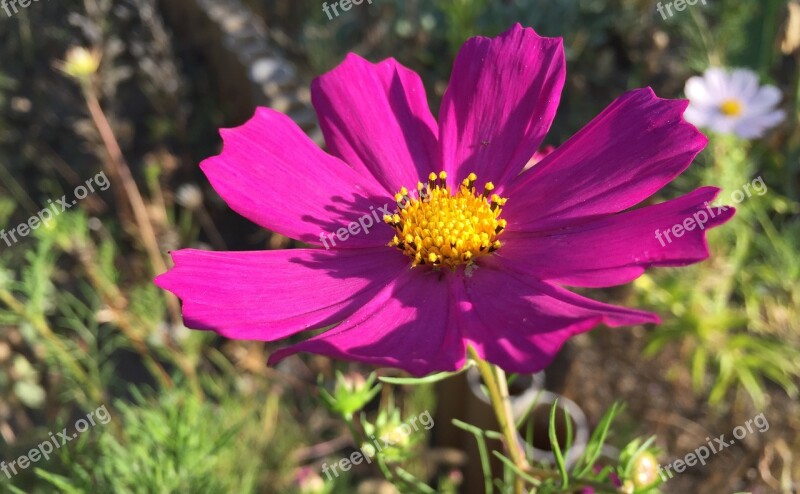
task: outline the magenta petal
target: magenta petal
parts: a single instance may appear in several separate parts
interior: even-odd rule
[[[421,178],[426,176],[437,167],[437,124],[429,109],[424,87],[418,75],[390,58],[374,65],[355,54],[350,54],[338,67],[312,82],[312,98],[329,150],[360,172],[373,175],[392,197],[402,186],[413,188]]]
[[[357,248],[384,245],[392,236],[392,230],[383,225],[378,208],[385,205],[395,208],[394,201],[371,176],[360,174],[336,158],[326,154],[313,143],[290,118],[270,109],[260,107],[253,117],[241,127],[221,130],[225,146],[221,154],[207,159],[200,165],[214,188],[233,210],[264,227],[292,238],[320,246],[321,233],[331,234],[358,222],[361,218],[370,218],[375,230],[350,236],[345,242],[338,242],[336,247]]]
[[[510,372],[531,373],[540,371],[550,363],[565,341],[575,334],[586,331],[601,323],[612,327],[660,322],[658,316],[650,313],[601,303],[533,279],[502,271],[488,266],[475,271],[471,277],[463,277],[461,283],[454,283],[456,295],[461,301],[461,313],[459,318],[463,335],[482,357]]]
[[[650,266],[680,266],[702,261],[709,256],[705,235],[706,230],[723,224],[735,214],[732,207],[708,207],[720,190],[713,187],[703,187],[683,196],[663,203],[593,220],[577,225],[547,232],[531,232],[511,231],[503,236],[503,246],[495,255],[509,268],[539,279],[572,286],[601,287],[626,283],[638,277]],[[676,224],[680,237],[676,237],[671,231]]]
[[[496,38],[477,37],[469,39],[462,47],[456,59],[448,88],[444,94],[439,117],[441,157],[451,183],[456,183],[472,172],[476,173],[480,182],[492,181],[500,192],[504,185],[519,173],[538,148],[550,127],[558,105],[565,77],[565,60],[561,38],[546,38],[538,36],[533,29],[517,25]]]
[[[409,267],[406,259],[384,248],[357,250],[342,250],[302,249],[247,252],[213,252],[188,249],[172,252],[175,267],[154,280],[158,286],[172,292],[182,299],[185,324],[190,328],[212,330],[230,338],[254,340],[273,341],[304,330],[323,327],[339,322],[371,300],[384,286]]]
[[[509,200],[504,209],[504,216],[515,229],[548,229],[562,226],[586,217],[620,212],[642,201],[671,181],[688,167],[696,155],[705,147],[707,140],[694,126],[685,122],[682,116],[688,102],[681,100],[667,100],[656,97],[650,87],[629,92],[619,98],[583,129],[516,180],[506,193]]]
[[[418,376],[440,371],[451,371],[461,368],[465,361],[465,347],[457,328],[455,318],[455,304],[450,295],[447,281],[436,274],[419,270],[408,270],[401,278],[386,288],[365,306],[351,315],[339,326],[303,342],[277,351],[270,357],[270,364],[274,364],[288,356],[300,352],[309,352],[337,358],[399,368]]]

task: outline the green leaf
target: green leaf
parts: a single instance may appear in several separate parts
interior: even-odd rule
[[[541,481],[531,476],[525,472],[519,469],[513,462],[513,461],[496,451],[491,452],[499,459],[509,468],[519,476],[531,484],[537,486],[541,484]]]
[[[18,488],[13,485],[9,485],[7,486],[6,486],[12,494],[29,494],[24,491]]]
[[[698,347],[693,355],[692,364],[692,384],[695,392],[699,392],[704,389],[704,385],[707,363],[707,354],[706,349],[702,347]]]
[[[418,385],[434,383],[444,380],[462,373],[474,365],[474,361],[470,361],[460,369],[456,371],[433,374],[420,378],[406,378],[384,377],[386,376],[379,377],[379,380],[386,383],[396,385]]]
[[[497,431],[488,430],[484,430],[484,434],[487,438],[502,441],[504,440],[504,435]]]
[[[558,400],[556,399],[551,408],[549,423],[549,437],[556,462],[561,478],[562,486],[565,490],[569,485],[569,479],[565,462],[558,440],[556,432],[556,411],[558,408]]]
[[[35,472],[37,476],[48,482],[66,494],[82,494],[82,490],[77,488],[71,483],[69,478],[45,471],[39,468],[36,468]]]
[[[415,488],[420,492],[426,494],[436,494],[436,491],[429,486],[418,479],[413,475],[409,472],[400,467],[396,467],[395,470],[397,474],[401,479]]]
[[[477,427],[457,419],[452,419],[453,425],[474,435],[476,439],[484,478],[485,490],[485,494],[490,494],[493,492],[491,471],[488,454],[488,450],[484,436],[484,431]]]
[[[586,475],[591,469],[602,453],[602,449],[612,422],[620,412],[624,406],[619,402],[615,402],[606,412],[593,432],[591,437],[586,447],[585,453],[579,461],[577,465],[584,465],[579,470],[576,465],[575,471],[577,470],[576,476],[580,478]]]
[[[516,427],[519,428],[539,402],[539,397],[542,391],[540,391],[527,407],[516,421]]]

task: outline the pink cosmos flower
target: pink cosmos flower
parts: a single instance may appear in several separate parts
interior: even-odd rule
[[[309,244],[311,248],[250,252],[210,252],[187,249],[171,253],[176,266],[155,283],[181,297],[188,327],[215,331],[229,338],[275,341],[309,330],[330,328],[271,355],[272,364],[300,351],[403,369],[414,375],[459,369],[464,365],[469,344],[481,357],[511,372],[533,373],[547,366],[566,339],[602,323],[612,327],[660,322],[655,314],[597,302],[562,287],[604,287],[631,282],[651,266],[681,266],[708,258],[704,228],[692,228],[662,247],[653,232],[682,224],[717,195],[717,188],[704,187],[671,201],[630,210],[684,172],[708,140],[681,117],[687,102],[659,99],[649,87],[624,94],[573,137],[528,170],[520,173],[540,146],[556,112],[566,73],[562,39],[542,37],[518,24],[497,38],[476,37],[467,41],[458,54],[437,121],[430,112],[420,77],[391,58],[375,65],[351,53],[341,65],[312,82],[312,97],[330,154],[321,151],[286,115],[261,107],[244,126],[222,131],[224,151],[200,164],[214,188],[234,210],[263,227]],[[705,229],[724,223],[734,212],[711,207]]]

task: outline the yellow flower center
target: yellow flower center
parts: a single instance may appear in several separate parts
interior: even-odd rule
[[[738,116],[742,113],[743,107],[742,103],[737,100],[731,99],[725,101],[720,105],[720,109],[721,113],[727,116],[733,117]]]
[[[455,268],[460,265],[471,265],[476,258],[489,254],[500,248],[501,244],[497,238],[506,227],[506,221],[499,218],[506,199],[492,193],[494,186],[491,182],[486,183],[482,193],[478,194],[475,187],[476,175],[472,172],[462,183],[454,194],[446,183],[447,173],[441,172],[438,176],[434,173],[430,174],[427,184],[417,183],[417,198],[412,198],[404,186],[395,197],[399,208],[397,213],[384,216],[384,221],[395,229],[396,234],[388,245],[399,249],[412,259],[412,267],[422,264]]]

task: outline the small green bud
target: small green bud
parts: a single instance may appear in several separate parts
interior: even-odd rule
[[[376,377],[374,373],[366,379],[359,374],[353,373],[345,375],[341,373],[337,372],[337,379],[332,396],[324,387],[320,386],[321,397],[329,408],[343,417],[348,418],[366,406],[377,394],[381,388],[381,384],[375,384]]]
[[[633,484],[638,489],[648,487],[655,483],[658,478],[659,465],[655,456],[650,451],[643,451],[636,459],[634,462],[632,477]]]

